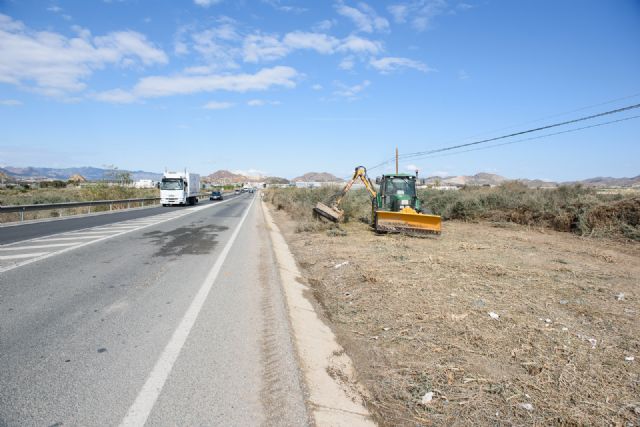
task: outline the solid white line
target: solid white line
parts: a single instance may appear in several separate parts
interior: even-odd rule
[[[48,252],[38,252],[36,253],[18,254],[12,255],[8,255],[0,256],[0,260],[7,260],[18,259],[36,257],[46,254]]]
[[[214,283],[230,250],[234,243],[245,220],[253,205],[255,197],[249,205],[236,228],[208,274],[167,345],[160,356],[136,399],[125,416],[120,425],[122,427],[134,426],[139,427],[145,424],[182,349]]]
[[[38,249],[54,247],[58,247],[69,246],[75,244],[74,242],[69,242],[65,243],[58,243],[39,245],[20,246],[6,247],[0,247],[0,251],[19,250]]]

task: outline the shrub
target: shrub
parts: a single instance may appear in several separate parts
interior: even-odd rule
[[[458,191],[420,190],[418,194],[425,208],[447,220],[477,221],[481,220],[509,222],[525,225],[546,227],[559,231],[578,233],[582,235],[622,237],[640,241],[640,199],[637,195],[599,194],[594,189],[581,186],[561,186],[556,189],[531,189],[518,182],[508,182],[494,188],[482,187],[467,187]],[[265,198],[279,209],[284,210],[297,219],[307,221],[312,220],[312,209],[317,202],[330,203],[340,189],[336,187],[324,187],[315,189],[288,188],[284,189],[268,189]],[[345,221],[370,221],[371,202],[366,190],[355,190],[346,195],[341,205]],[[304,225],[304,229],[310,229],[311,225]]]

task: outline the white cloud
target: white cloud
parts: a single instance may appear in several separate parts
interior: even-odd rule
[[[218,110],[227,109],[233,107],[235,104],[228,102],[224,102],[212,101],[210,102],[209,102],[202,107],[205,109],[214,110]]]
[[[406,22],[406,18],[408,14],[409,10],[408,5],[404,4],[396,4],[388,6],[388,10],[394,18],[395,22],[402,23]]]
[[[447,0],[415,0],[413,1],[395,4],[388,6],[388,11],[393,15],[395,23],[401,23],[410,22],[412,27],[419,31],[424,31],[429,28],[433,19],[437,16],[446,12],[448,7]],[[464,6],[461,10],[465,10]]]
[[[0,45],[2,53],[0,57],[0,82],[31,88],[47,95],[56,96],[66,95],[71,92],[79,92],[86,88],[86,81],[95,71],[108,65],[127,67],[137,64],[147,66],[155,64],[164,64],[168,62],[166,54],[148,41],[144,35],[133,31],[112,32],[104,36],[92,37],[88,31],[82,31],[79,37],[69,38],[55,32],[45,31],[40,32],[29,29],[22,22],[14,20],[8,16],[0,14]]]
[[[145,98],[189,94],[203,92],[226,91],[241,92],[267,90],[275,86],[291,88],[296,86],[297,71],[291,67],[283,66],[278,66],[271,68],[265,68],[254,74],[229,74],[195,75],[159,76],[146,77],[140,80],[132,92],[139,97]]]
[[[63,11],[64,10],[60,7],[56,5],[53,5],[49,7],[48,6],[47,11],[49,11],[55,13],[59,13]]]
[[[315,24],[312,28],[313,31],[318,32],[324,32],[328,31],[336,24],[335,20],[324,20]]]
[[[343,60],[339,63],[338,67],[343,70],[351,70],[355,67],[355,62],[353,57],[346,57],[342,59]]]
[[[318,91],[323,89],[323,86],[319,84],[314,84],[312,87],[312,89]]]
[[[418,166],[417,166],[413,164],[410,164],[406,166],[406,169],[409,171],[416,172],[414,171],[419,170]]]
[[[389,23],[385,18],[378,16],[374,9],[365,3],[360,1],[357,8],[345,5],[341,0],[336,6],[337,13],[352,20],[359,31],[370,33],[377,31],[386,31],[389,27]]]
[[[247,102],[247,105],[251,107],[258,107],[266,105],[278,105],[282,104],[278,101],[268,101],[260,99],[252,99]]]
[[[350,86],[345,85],[339,82],[335,82],[336,86],[338,86],[339,90],[334,91],[334,95],[346,98],[350,100],[354,100],[358,98],[359,94],[361,94],[369,85],[370,87],[371,81],[365,80],[361,83],[356,85]]]
[[[383,73],[390,73],[398,70],[402,68],[410,68],[418,70],[423,72],[434,71],[425,64],[421,62],[414,60],[406,58],[394,57],[384,57],[379,59],[371,59],[370,64],[379,71]]]
[[[235,60],[241,53],[241,49],[235,44],[241,40],[241,38],[236,29],[234,21],[227,18],[219,21],[219,25],[202,31],[191,34],[192,47],[210,66],[214,66],[219,69],[228,68],[237,68],[238,66]]]
[[[458,79],[461,80],[466,80],[470,78],[470,77],[466,71],[462,69],[458,71]]]
[[[314,50],[322,54],[329,54],[333,53],[335,48],[340,42],[335,38],[321,33],[310,33],[297,31],[286,34],[283,40],[284,45],[291,50],[298,49],[307,49]]]
[[[271,35],[253,34],[245,37],[243,48],[243,54],[245,62],[256,62],[273,60],[282,58],[289,53],[289,49],[281,42],[277,36]]]
[[[336,49],[340,52],[349,52],[359,53],[378,54],[383,50],[381,42],[378,42],[356,36],[349,36],[341,42],[340,46]]]
[[[0,100],[0,105],[5,106],[11,106],[9,107],[16,106],[20,106],[24,104],[21,101],[12,99],[2,99],[4,100]]]
[[[93,98],[99,101],[113,103],[118,103],[123,104],[128,103],[132,103],[136,101],[136,97],[129,92],[125,91],[121,89],[115,89],[111,90],[102,92],[92,95],[92,99]]]
[[[280,11],[287,12],[299,13],[306,12],[308,9],[296,6],[286,5],[280,0],[262,0],[262,2],[269,5],[275,9]]]
[[[219,3],[222,1],[220,0],[194,0],[194,4],[195,4],[199,6],[204,7],[206,8]]]
[[[244,61],[252,63],[281,59],[296,50],[313,50],[321,54],[332,54],[336,52],[345,53],[350,52],[354,53],[377,54],[383,50],[382,43],[353,35],[341,40],[329,35],[319,33],[295,31],[288,33],[281,39],[276,35],[266,35],[258,33],[249,35],[244,40],[243,53]]]

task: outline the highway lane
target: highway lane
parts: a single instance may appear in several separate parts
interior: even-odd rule
[[[148,412],[144,417],[148,425],[254,425],[263,424],[308,425],[304,394],[270,244],[259,203],[252,203],[254,196],[246,194],[228,202],[28,264],[0,274],[0,426],[29,425],[120,425],[132,413]],[[181,345],[174,337],[184,335],[183,327],[207,283],[209,288]],[[150,382],[159,393],[144,393],[145,385]],[[174,361],[163,357],[178,350]],[[158,372],[166,377],[158,383]]]
[[[166,207],[158,206],[149,208],[125,210],[114,212],[106,212],[102,214],[84,215],[76,217],[70,216],[48,221],[11,225],[0,226],[0,245],[66,232],[116,223],[128,220],[139,219],[162,214],[172,210],[177,210],[192,209],[192,206],[176,206]],[[217,201],[201,200],[198,204],[198,206],[211,203],[218,203]],[[227,195],[226,199],[237,197],[236,195]]]

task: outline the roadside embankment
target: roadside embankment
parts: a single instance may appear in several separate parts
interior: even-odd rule
[[[282,231],[306,281],[328,317],[340,342],[354,363],[359,381],[368,389],[367,405],[380,425],[636,425],[640,417],[640,293],[640,245],[616,233],[617,239],[595,239],[541,227],[527,227],[509,222],[477,222],[445,221],[443,235],[437,238],[413,238],[400,235],[377,235],[365,223],[355,220],[337,227],[314,222],[305,209],[319,197],[308,191],[267,195],[274,207],[274,219]]]

